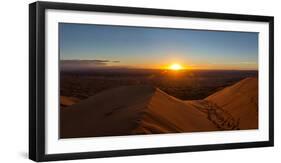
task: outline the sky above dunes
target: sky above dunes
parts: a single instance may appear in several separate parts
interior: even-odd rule
[[[178,63],[187,68],[194,69],[220,69],[243,70],[257,70],[258,64],[258,33],[237,32],[210,31],[183,29],[136,27],[118,26],[97,25],[87,24],[79,24],[59,23],[59,51],[61,60],[73,60],[67,63],[75,63],[80,60],[86,61],[90,59],[92,64],[101,67],[116,67],[139,68],[162,68],[173,63]]]

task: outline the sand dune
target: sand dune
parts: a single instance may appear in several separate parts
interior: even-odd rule
[[[146,134],[163,133],[189,132],[217,130],[217,127],[207,119],[207,116],[192,106],[188,107],[181,101],[173,97],[172,97],[158,89],[156,89],[148,104],[145,109],[138,126],[133,132],[141,134],[146,133]]]
[[[60,137],[65,138],[103,136],[112,136],[138,134],[149,134],[168,133],[191,132],[210,131],[221,130],[246,129],[257,128],[257,83],[257,79],[251,78],[247,78],[230,87],[224,89],[202,100],[182,101],[169,95],[158,89],[147,85],[137,86],[126,86],[104,91],[87,99],[62,109],[60,115]]]
[[[230,113],[234,118],[239,119],[239,128],[242,129],[254,129],[258,128],[258,82],[257,78],[247,78],[243,80],[212,95],[206,98],[205,100],[212,102],[224,109],[226,111]]]

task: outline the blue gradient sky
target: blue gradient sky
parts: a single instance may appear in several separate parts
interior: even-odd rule
[[[258,33],[234,32],[205,31],[199,30],[178,29],[156,28],[131,27],[119,26],[92,25],[86,24],[75,24],[59,23],[59,44],[60,56],[62,60],[98,60],[121,61],[119,62],[110,62],[102,66],[118,66],[140,68],[162,68],[173,63],[178,63],[186,67],[194,69],[257,69],[258,57]]]

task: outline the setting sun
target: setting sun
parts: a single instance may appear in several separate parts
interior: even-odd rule
[[[169,66],[169,69],[172,70],[180,70],[184,68],[179,64],[173,64]]]

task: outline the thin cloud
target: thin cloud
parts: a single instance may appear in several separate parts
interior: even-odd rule
[[[119,63],[120,61],[100,60],[61,60],[60,62],[60,66],[63,70],[67,70],[84,69],[88,69],[98,67],[105,67],[110,63]]]

